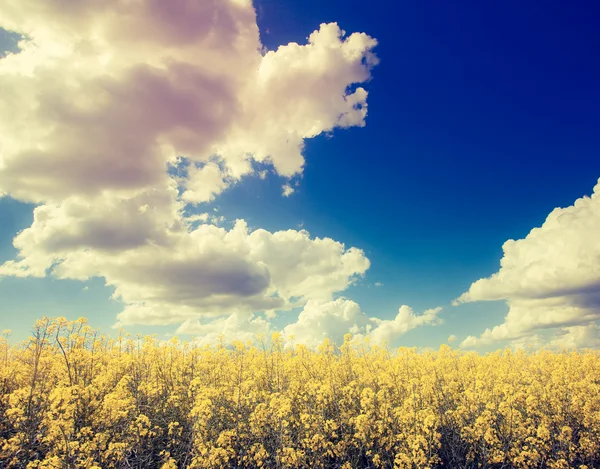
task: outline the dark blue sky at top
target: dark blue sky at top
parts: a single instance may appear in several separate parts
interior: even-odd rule
[[[490,2],[404,1],[400,2],[299,1],[259,0],[257,7],[262,40],[269,49],[290,41],[300,41],[322,22],[336,21],[346,32],[363,31],[380,41],[376,51],[381,60],[369,85],[369,113],[365,130],[336,131],[333,139],[320,138],[307,142],[307,166],[298,196],[306,207],[313,206],[322,218],[314,223],[326,232],[369,250],[374,263],[418,277],[425,275],[437,286],[442,278],[452,276],[467,288],[469,282],[496,270],[505,239],[523,237],[555,207],[571,205],[576,198],[589,193],[600,175],[600,39],[598,28],[600,5],[593,2],[548,2],[516,1]],[[469,279],[465,271],[476,273],[477,277]]]
[[[289,198],[281,198],[281,180],[252,178],[225,192],[214,204],[228,219],[245,218],[253,228],[278,229],[296,228],[301,223],[313,236],[326,236],[365,250],[372,263],[365,282],[346,293],[372,315],[392,315],[404,302],[419,310],[450,302],[479,278],[498,271],[504,240],[525,237],[532,228],[540,225],[554,207],[571,205],[577,198],[590,193],[600,174],[600,3],[589,1],[424,1],[257,0],[256,5],[262,41],[270,50],[289,42],[306,43],[306,37],[322,23],[336,21],[346,32],[365,32],[380,41],[375,51],[381,61],[366,87],[369,92],[367,125],[364,129],[336,130],[332,138],[322,136],[306,142],[306,167],[296,192]],[[12,213],[14,228],[22,229],[30,223],[31,215],[3,203],[5,213]],[[481,324],[466,332],[481,333]],[[374,290],[373,283],[384,282],[384,287]],[[485,325],[498,324],[497,316]]]
[[[381,61],[373,71],[373,79],[365,87],[369,90],[367,126],[362,129],[336,130],[332,138],[322,136],[306,142],[306,168],[296,193],[287,200],[272,196],[279,190],[278,182],[249,181],[225,193],[216,203],[230,217],[244,218],[257,227],[285,230],[299,220],[312,235],[329,236],[365,250],[372,262],[367,284],[380,281],[386,285],[376,292],[359,288],[347,293],[370,313],[391,312],[402,302],[421,309],[447,303],[465,291],[473,281],[498,271],[504,241],[525,237],[533,227],[541,225],[554,207],[570,205],[579,197],[590,193],[600,175],[600,62],[599,5],[592,2],[539,2],[510,0],[501,2],[381,1],[362,2],[305,0],[295,1],[259,0],[256,5],[262,41],[270,50],[293,41],[305,44],[307,36],[323,22],[335,21],[347,32],[365,32],[379,40],[376,52]],[[264,201],[256,204],[255,194]]]

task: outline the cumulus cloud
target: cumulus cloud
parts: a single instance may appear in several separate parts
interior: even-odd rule
[[[369,268],[369,262],[360,249],[349,248],[331,239],[311,238],[307,232],[291,230],[272,233],[262,230],[249,231],[245,222],[239,219],[230,231],[211,224],[200,224],[194,229],[183,226],[177,213],[165,214],[136,209],[145,199],[131,201],[129,212],[119,205],[89,207],[81,206],[48,214],[48,206],[38,207],[34,213],[34,223],[15,238],[14,244],[19,250],[20,260],[6,262],[0,269],[0,275],[27,276],[45,276],[48,271],[58,278],[84,280],[94,277],[104,277],[108,285],[115,286],[115,297],[123,301],[127,306],[119,316],[120,324],[169,324],[200,315],[219,315],[234,311],[259,311],[290,308],[309,299],[328,300],[335,293],[344,290]],[[87,215],[92,207],[97,211],[94,217]],[[161,220],[163,231],[154,232],[160,224]],[[135,228],[148,225],[146,232]],[[99,226],[102,230],[99,236],[95,229]]]
[[[286,344],[303,344],[314,348],[327,339],[341,346],[346,333],[351,333],[355,339],[369,339],[372,343],[383,344],[392,344],[405,333],[420,326],[437,325],[442,322],[438,315],[442,308],[430,309],[419,315],[406,305],[401,306],[396,317],[389,320],[384,320],[368,317],[356,302],[342,298],[327,302],[309,300],[299,315],[297,321],[286,326],[282,331]],[[227,344],[236,341],[254,341],[259,335],[266,337],[275,330],[267,320],[255,314],[246,312],[238,312],[207,322],[200,319],[187,319],[178,329],[176,334],[194,335],[194,342],[203,345],[214,345],[222,341]]]
[[[190,334],[195,336],[194,342],[199,345],[214,345],[222,341],[226,344],[230,344],[234,341],[247,342],[252,342],[260,335],[266,336],[271,330],[269,322],[262,318],[251,314],[234,313],[226,317],[217,319],[209,322],[202,322],[196,319],[191,319],[184,322],[177,330],[177,334]]]
[[[192,204],[197,204],[211,201],[224,190],[229,186],[232,180],[228,174],[214,162],[210,162],[201,167],[192,167],[183,183],[186,190],[182,195],[183,200]]]
[[[0,158],[0,191],[20,199],[36,202],[60,201],[73,194],[97,195],[106,190],[126,192],[166,183],[165,164],[181,156],[206,165],[191,172],[183,199],[196,203],[207,201],[252,170],[251,160],[270,162],[278,173],[288,177],[303,171],[303,140],[338,127],[364,126],[367,92],[352,85],[367,81],[376,59],[371,51],[377,42],[365,34],[356,33],[346,37],[336,24],[324,24],[310,36],[306,46],[293,43],[263,54],[253,7],[250,2],[204,0],[142,1],[111,0],[106,2],[82,1],[67,8],[58,0],[7,0],[0,9],[0,26],[32,38],[23,44],[22,52],[0,59],[0,86],[5,97],[0,104],[0,134],[3,149]],[[217,155],[222,163],[221,169],[209,162]]]
[[[372,51],[377,41],[363,33],[346,34],[334,23],[321,25],[303,45],[292,43],[267,52],[260,42],[254,7],[248,0],[142,0],[83,0],[66,5],[60,0],[5,0],[0,7],[0,27],[24,35],[20,53],[0,58],[0,194],[36,204],[33,224],[13,239],[20,256],[0,266],[0,275],[87,279],[99,276],[115,289],[114,297],[126,303],[119,323],[165,324],[195,320],[200,316],[237,315],[295,307],[311,299],[329,301],[370,267],[362,251],[327,238],[311,238],[307,231],[250,232],[242,219],[230,231],[217,226],[224,218],[205,214],[185,216],[186,206],[209,202],[253,170],[253,162],[261,162],[286,179],[303,171],[303,140],[334,129],[365,125],[367,91],[359,85],[369,80],[377,60]],[[175,176],[170,169],[184,158],[189,164],[184,174]]]
[[[519,240],[509,240],[504,244],[500,270],[488,278],[481,279],[473,283],[468,291],[459,297],[456,303],[495,300],[506,300],[510,308],[503,324],[486,330],[478,337],[471,336],[463,341],[462,346],[469,347],[489,344],[503,340],[527,340],[540,330],[560,328],[559,335],[575,334],[573,327],[591,327],[592,322],[600,318],[600,237],[600,180],[590,197],[585,196],[575,201],[574,205],[564,208],[557,208],[550,213],[541,227],[533,229],[526,238]]]
[[[555,348],[573,349],[578,348],[600,348],[600,326],[595,323],[591,323],[584,326],[574,326],[562,328],[561,333],[551,340],[550,345]]]
[[[167,246],[172,235],[185,232],[185,224],[179,213],[183,206],[175,200],[177,189],[173,187],[165,190],[154,189],[137,193],[128,198],[121,198],[109,192],[90,198],[75,196],[69,197],[59,204],[46,204],[34,208],[34,219],[31,227],[24,230],[15,237],[13,243],[22,259],[18,261],[9,261],[0,267],[0,275],[29,276],[42,277],[46,275],[46,270],[59,260],[78,252],[94,252],[98,255],[113,256],[150,244]]]
[[[510,347],[514,349],[535,350],[543,349],[557,351],[589,348],[594,349],[600,348],[600,327],[595,323],[591,323],[583,326],[573,326],[556,329],[540,330],[522,336],[516,339],[510,340]]]
[[[289,184],[285,184],[282,188],[282,194],[284,197],[288,197],[292,194],[294,193],[295,189],[291,186]]]
[[[315,346],[319,344],[326,338],[338,344],[342,343],[345,334],[350,333],[357,339],[366,338],[375,343],[386,343],[391,344],[398,338],[407,332],[419,326],[441,324],[438,314],[442,308],[429,309],[422,314],[418,315],[410,307],[405,305],[401,306],[395,318],[388,320],[384,320],[367,316],[356,302],[343,298],[339,298],[330,302],[308,301],[296,322],[285,327],[283,332],[288,341],[299,343]]]
[[[186,217],[187,222],[190,223],[194,223],[198,222],[201,223],[205,223],[211,218],[209,214],[210,213],[202,212],[204,213],[199,213],[190,215]]]
[[[370,319],[375,325],[365,336],[377,343],[391,343],[398,337],[415,328],[425,325],[438,325],[442,322],[438,315],[442,308],[438,307],[424,311],[422,314],[418,315],[408,305],[404,305],[399,308],[397,316],[391,320],[383,320],[375,318]]]

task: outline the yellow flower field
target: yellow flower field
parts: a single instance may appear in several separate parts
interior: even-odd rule
[[[457,351],[443,345],[438,352],[418,353],[413,349],[390,349],[353,342],[350,337],[339,349],[325,341],[315,352],[302,346],[285,347],[279,335],[252,345],[238,343],[210,348],[172,340],[166,344],[152,337],[122,337],[110,339],[89,327],[84,319],[72,322],[45,318],[35,323],[29,343],[10,346],[7,335],[0,345],[0,468],[343,468],[600,468],[600,353],[593,351],[565,353],[541,352],[534,354],[504,350],[484,356]]]

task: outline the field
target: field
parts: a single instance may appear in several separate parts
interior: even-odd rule
[[[339,349],[326,341],[315,351],[301,346],[285,347],[279,335],[252,344],[225,344],[208,349],[174,339],[166,344],[152,337],[107,337],[99,334],[82,319],[72,322],[45,318],[35,323],[29,343],[9,344],[7,335],[0,346],[0,467],[5,468],[315,468],[581,468],[600,467],[600,353],[592,351],[555,353],[547,351],[530,354],[506,350],[483,356],[442,346],[439,351],[419,353],[413,349],[391,349],[353,342],[349,336]]]

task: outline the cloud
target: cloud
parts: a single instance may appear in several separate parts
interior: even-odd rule
[[[93,207],[74,204],[51,208],[44,206],[35,209],[33,225],[20,233],[13,242],[19,251],[19,260],[6,262],[0,269],[0,275],[27,276],[45,276],[48,271],[57,278],[84,280],[102,276],[108,285],[115,287],[115,296],[127,305],[119,316],[120,324],[169,324],[204,315],[216,316],[238,311],[259,311],[290,308],[309,299],[330,299],[333,294],[344,290],[368,269],[370,264],[363,252],[327,238],[312,239],[306,231],[289,230],[272,233],[262,230],[249,231],[245,222],[239,219],[230,231],[211,224],[201,224],[193,229],[186,225],[180,215],[169,211],[175,205],[164,202],[165,214],[157,210],[159,203],[155,201],[152,209],[139,210],[148,197],[128,200],[126,207],[103,198]],[[102,230],[100,235],[95,230],[99,225]]]
[[[282,188],[282,194],[284,197],[288,197],[292,194],[294,193],[295,189],[288,184],[285,184]]]
[[[181,197],[184,201],[193,204],[197,204],[211,201],[231,184],[232,178],[221,168],[215,162],[210,162],[201,167],[192,167],[183,183],[186,190]]]
[[[167,245],[171,236],[185,231],[184,219],[180,215],[183,205],[176,201],[177,188],[171,187],[164,190],[156,189],[140,192],[128,198],[119,197],[110,192],[91,198],[76,196],[69,197],[59,204],[45,204],[34,208],[34,219],[32,225],[18,234],[12,242],[24,260],[18,263],[27,268],[19,270],[27,275],[42,277],[50,264],[74,252],[91,250],[106,254],[115,255],[149,244]],[[9,266],[15,266],[17,262],[9,261],[0,269],[6,276]]]
[[[59,0],[7,0],[0,11],[0,26],[31,37],[19,53],[0,59],[0,86],[5,97],[0,104],[0,192],[29,202],[58,202],[74,194],[96,196],[107,190],[126,193],[167,183],[166,164],[184,156],[201,167],[193,167],[185,184],[184,201],[195,203],[208,201],[252,170],[251,160],[271,163],[275,171],[287,178],[303,171],[303,140],[334,129],[365,125],[367,91],[353,85],[370,80],[370,68],[378,62],[371,51],[377,42],[363,33],[346,36],[335,23],[324,24],[310,36],[307,45],[292,43],[264,54],[251,2],[203,0],[143,1],[110,0],[105,2],[81,1],[67,9]],[[211,162],[216,155],[221,161],[220,167]]]
[[[356,338],[367,338],[376,343],[386,343],[391,344],[402,335],[418,326],[441,324],[438,314],[442,308],[429,309],[419,316],[408,306],[404,305],[400,307],[397,316],[390,320],[384,320],[367,316],[356,302],[342,298],[328,302],[308,301],[296,322],[285,327],[283,333],[289,342],[293,336],[293,342],[316,346],[327,338],[340,345],[345,334],[350,333]]]
[[[340,298],[326,302],[310,300],[305,305],[296,322],[287,325],[282,331],[287,344],[303,344],[312,347],[318,346],[323,340],[327,339],[341,346],[345,334],[350,333],[358,340],[368,338],[371,342],[379,344],[391,344],[408,331],[424,325],[439,325],[441,321],[438,315],[442,308],[429,309],[419,316],[406,304],[399,308],[398,316],[390,320],[384,320],[368,317],[354,301]],[[188,319],[178,328],[177,334],[193,334],[195,342],[201,345],[215,345],[221,340],[228,344],[235,340],[245,342],[255,340],[258,335],[267,336],[275,330],[268,321],[257,315],[245,312],[237,312],[228,316],[207,322],[196,319]]]
[[[205,213],[194,214],[186,217],[186,220],[190,223],[197,223],[195,222],[206,223],[210,218],[210,217],[209,213],[203,212]]]
[[[600,326],[595,323],[591,323],[584,326],[574,326],[563,328],[560,333],[553,339],[550,345],[555,348],[563,348],[567,349],[582,348],[600,348]]]
[[[459,297],[456,303],[496,300],[507,300],[509,311],[503,323],[485,331],[478,337],[471,336],[464,340],[461,346],[470,347],[489,344],[503,340],[518,340],[532,336],[539,330],[561,328],[569,334],[572,327],[585,327],[600,318],[600,244],[597,239],[600,228],[600,180],[590,197],[584,196],[567,208],[556,208],[549,215],[541,227],[533,229],[525,239],[507,241],[503,247],[504,254],[499,271],[488,278],[481,279],[473,283],[468,291]]]
[[[364,34],[355,33],[342,40],[344,33],[335,23],[321,25],[319,30],[312,33],[306,46],[291,43],[269,52],[262,58],[252,93],[248,94],[244,109],[252,110],[251,114],[244,114],[232,127],[231,132],[214,147],[215,151],[227,161],[249,151],[257,161],[270,161],[279,174],[288,177],[301,172],[304,162],[302,155],[303,141],[338,127],[364,126],[367,109],[367,91],[361,87],[350,90],[350,85],[370,80],[370,70],[378,61],[371,51],[377,43],[374,39]],[[260,109],[261,118],[257,118],[255,109]]]
[[[190,334],[195,336],[194,343],[201,345],[216,345],[221,340],[226,344],[230,344],[234,341],[239,341],[243,342],[254,341],[260,335],[266,336],[271,330],[269,322],[252,314],[246,314],[234,313],[229,316],[217,319],[207,323],[203,323],[199,320],[188,320],[181,325],[177,330],[177,334]]]
[[[391,343],[398,337],[415,328],[425,325],[438,325],[442,322],[438,315],[442,308],[438,307],[424,311],[421,315],[417,315],[410,306],[404,305],[399,308],[397,316],[391,320],[383,320],[375,318],[370,318],[375,325],[366,336],[376,343]]]
[[[170,324],[206,316],[239,315],[296,307],[310,300],[329,301],[370,267],[363,252],[328,238],[311,238],[307,231],[250,231],[241,219],[229,230],[217,226],[225,218],[206,214],[184,216],[187,206],[209,202],[254,170],[256,161],[287,179],[302,172],[304,140],[332,130],[365,125],[367,91],[359,85],[371,79],[376,41],[362,32],[347,35],[334,23],[321,25],[303,45],[292,43],[267,52],[261,44],[253,5],[247,0],[79,1],[66,8],[62,0],[6,0],[0,9],[0,26],[29,38],[21,44],[21,52],[0,58],[0,195],[37,204],[32,225],[14,238],[19,257],[0,266],[0,275],[87,279],[99,276],[116,289],[113,296],[126,304],[119,318],[121,324]],[[172,168],[185,158],[187,169],[174,176]]]
[[[535,350],[544,349],[557,351],[589,348],[596,349],[600,348],[600,327],[595,323],[591,323],[583,326],[571,326],[558,329],[542,330],[525,335],[510,341],[510,347],[514,349]]]

